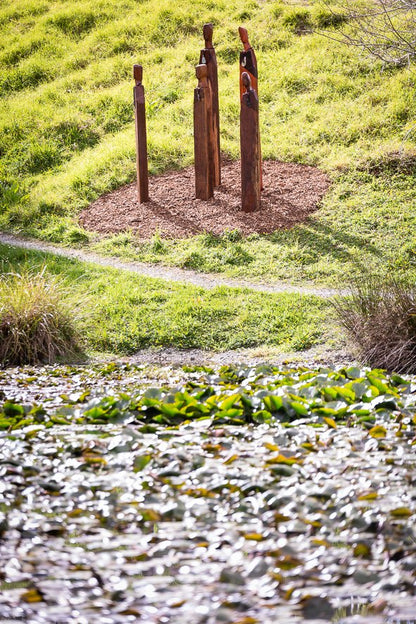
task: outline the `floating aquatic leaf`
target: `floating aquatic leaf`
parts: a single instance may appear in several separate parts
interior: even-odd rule
[[[25,414],[25,410],[23,406],[19,404],[12,401],[6,401],[3,405],[2,410],[5,416],[9,417],[22,416]]]
[[[353,552],[354,556],[360,558],[370,559],[371,557],[371,545],[367,542],[361,541],[354,545]]]
[[[414,515],[414,511],[407,507],[398,507],[390,511],[390,515],[395,518],[408,518],[413,515]]]
[[[387,433],[386,427],[379,425],[371,428],[368,433],[371,437],[379,439],[381,438],[385,438]]]
[[[134,472],[139,472],[143,470],[148,464],[151,461],[152,457],[151,455],[136,455],[134,459],[133,466]]]
[[[30,589],[22,594],[21,594],[20,598],[23,602],[32,603],[36,603],[44,601],[42,596],[36,588],[32,588],[34,589]]]
[[[239,455],[237,454],[233,454],[223,461],[224,465],[229,465],[231,464],[239,458]]]
[[[302,561],[298,558],[291,555],[286,555],[286,556],[279,558],[274,562],[275,566],[283,570],[291,570],[298,567],[302,565]]]
[[[347,378],[352,380],[354,379],[358,379],[363,376],[363,372],[357,367],[352,366],[350,367],[343,370],[345,370],[345,374]]]
[[[290,466],[297,463],[301,463],[300,459],[294,456],[286,456],[280,453],[279,454],[273,457],[266,460],[266,464],[285,464]]]
[[[399,396],[394,388],[386,384],[382,378],[378,376],[371,372],[368,372],[366,375],[367,379],[370,381],[371,385],[375,387],[381,394],[391,394],[395,396]]]
[[[289,403],[291,408],[294,409],[297,414],[303,416],[307,416],[309,412],[308,408],[303,404],[297,401],[292,401]]]
[[[247,540],[256,541],[262,541],[264,540],[264,536],[262,534],[253,532],[254,533],[246,533],[242,536]]]
[[[267,395],[262,398],[265,408],[271,412],[271,413],[279,411],[282,407],[283,406],[283,402],[282,397],[274,395]]]
[[[378,495],[378,493],[373,491],[372,492],[368,492],[364,494],[359,495],[357,499],[357,500],[362,501],[369,501],[377,499]]]

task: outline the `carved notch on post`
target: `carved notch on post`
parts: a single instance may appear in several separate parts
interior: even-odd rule
[[[243,72],[241,78],[242,84],[244,91],[241,100],[240,123],[241,170],[241,186],[242,208],[244,212],[251,212],[259,209],[260,205],[261,177],[261,172],[259,148],[260,144],[259,135],[259,118],[258,99],[256,91],[252,88],[251,78],[248,72]]]
[[[219,95],[218,88],[218,71],[216,53],[212,42],[213,34],[213,27],[211,23],[208,23],[203,26],[203,35],[205,43],[205,48],[201,50],[199,64],[206,64],[208,73],[207,75],[209,87],[211,91],[212,109],[212,113],[210,122],[212,135],[213,165],[212,173],[213,177],[213,185],[218,187],[221,183],[220,141]]]
[[[133,91],[134,95],[135,119],[136,155],[137,181],[137,192],[139,204],[149,201],[148,184],[147,140],[146,131],[145,99],[144,88],[142,84],[143,72],[142,66],[135,64],[133,68],[133,74],[135,82],[135,86]]]

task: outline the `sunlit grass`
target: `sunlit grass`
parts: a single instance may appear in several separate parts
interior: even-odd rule
[[[387,267],[413,276],[415,204],[412,170],[392,174],[388,167],[366,170],[368,163],[413,153],[416,144],[413,68],[384,68],[362,55],[357,49],[348,48],[311,30],[349,28],[319,0],[310,3],[281,1],[212,3],[194,2],[172,6],[168,1],[78,2],[62,3],[50,0],[28,4],[20,0],[0,7],[0,94],[0,192],[2,205],[0,227],[68,244],[72,243],[80,210],[100,195],[135,179],[132,95],[132,64],[143,64],[146,95],[150,172],[155,173],[188,165],[193,161],[192,104],[196,65],[202,44],[202,23],[212,20],[219,65],[222,148],[226,156],[239,157],[238,53],[241,47],[237,31],[239,25],[246,25],[257,53],[260,71],[262,149],[264,157],[318,165],[329,173],[333,184],[319,211],[304,225],[289,231],[238,243],[253,259],[248,268],[244,261],[227,264],[204,248],[202,239],[166,244],[163,257],[140,245],[131,245],[126,254],[144,259],[192,267],[192,257],[198,259],[198,270],[219,271],[258,278],[329,281],[366,268],[376,273]],[[113,241],[100,246],[111,253]]]
[[[141,348],[156,346],[173,346],[179,348],[198,348],[216,351],[266,345],[278,347],[285,351],[300,351],[322,343],[327,339],[337,340],[329,304],[317,297],[290,294],[272,295],[222,287],[211,290],[142,277],[113,269],[105,269],[50,255],[13,249],[0,245],[3,272],[24,272],[28,266],[33,270],[46,264],[48,275],[59,277],[68,289],[67,300],[69,304],[76,302],[80,318],[78,326],[90,350],[119,354],[131,354]]]

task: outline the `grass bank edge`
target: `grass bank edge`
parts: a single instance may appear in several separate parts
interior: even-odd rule
[[[41,252],[37,252],[0,245],[1,265],[2,274],[27,268],[32,270],[46,268],[46,272],[61,279],[69,293],[69,302],[75,303],[79,311],[78,328],[84,337],[88,350],[128,356],[143,348],[173,346],[180,349],[197,348],[205,350],[220,351],[265,345],[278,347],[285,351],[301,351],[328,341],[334,343],[340,340],[334,324],[333,313],[327,301],[311,295],[253,293],[247,289],[236,289],[221,287],[209,291],[199,287],[173,283],[159,279],[143,277],[117,270]]]

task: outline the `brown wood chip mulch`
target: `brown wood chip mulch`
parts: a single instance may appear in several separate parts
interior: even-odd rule
[[[238,229],[244,236],[253,233],[269,233],[282,228],[289,228],[305,220],[309,214],[316,210],[330,183],[327,175],[315,167],[275,161],[264,161],[263,166],[263,186],[261,210],[247,214],[241,210],[240,185],[240,162],[229,162],[222,165],[222,185],[216,189],[212,199],[205,201],[195,199],[193,167],[149,177],[150,202],[138,205],[135,184],[128,185],[100,197],[81,213],[80,224],[88,230],[106,234],[131,230],[142,239],[151,238],[157,231],[162,237],[183,238],[209,231],[215,235]]]

